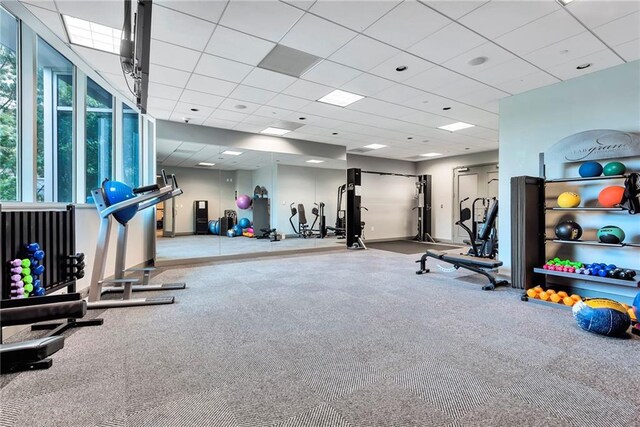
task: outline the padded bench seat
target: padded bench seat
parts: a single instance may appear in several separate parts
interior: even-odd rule
[[[444,252],[430,249],[427,250],[427,254],[432,257],[435,258],[452,263],[463,263],[474,266],[487,269],[492,269],[497,268],[503,265],[502,261],[491,259],[485,258],[481,258],[465,255],[448,254]]]
[[[51,360],[46,358],[64,347],[64,336],[51,336],[42,338],[7,344],[0,344],[0,365],[3,373],[21,370],[32,369],[45,369],[51,366]]]

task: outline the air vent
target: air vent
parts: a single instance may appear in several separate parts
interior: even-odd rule
[[[271,51],[258,65],[258,67],[298,78],[315,65],[322,60],[321,58],[296,49],[291,48],[281,45],[276,45]]]
[[[355,148],[357,149],[348,150],[348,152],[353,153],[363,153],[371,151],[375,151],[373,149],[361,148]]]

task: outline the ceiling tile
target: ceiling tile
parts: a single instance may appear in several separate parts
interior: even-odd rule
[[[572,13],[582,22],[590,28],[594,28],[632,13],[640,11],[640,2],[636,1],[618,0],[608,0],[606,1],[575,1],[567,5],[568,10]]]
[[[267,102],[277,95],[277,93],[270,91],[251,87],[242,85],[238,85],[233,91],[230,95],[231,98],[248,101],[260,104],[263,104]]]
[[[173,100],[164,99],[148,96],[147,101],[147,108],[150,110],[158,110],[171,111],[174,109],[177,102]]]
[[[243,122],[246,123],[261,126],[264,128],[267,127],[275,121],[279,120],[261,116],[251,115],[244,119]]]
[[[149,95],[160,98],[174,100],[178,100],[182,93],[183,89],[171,86],[150,82],[149,85]]]
[[[613,47],[613,50],[622,56],[625,60],[629,62],[640,59],[640,38],[628,42],[620,45],[618,45]]]
[[[248,115],[240,113],[236,111],[231,111],[222,109],[218,109],[210,115],[208,119],[227,120],[235,122],[240,122],[248,117]]]
[[[452,19],[457,19],[476,9],[486,3],[489,0],[471,0],[473,1],[459,0],[454,1],[448,0],[439,0],[435,1],[424,1],[425,4],[437,10]]]
[[[98,23],[113,28],[120,29],[122,28],[124,12],[124,2],[113,2],[97,0],[86,0],[82,1],[56,1],[58,11],[62,14]]]
[[[460,55],[442,64],[445,67],[461,73],[468,76],[472,76],[485,70],[492,68],[516,58],[515,56],[499,46],[491,42],[487,42]],[[480,57],[485,57],[487,62],[477,65],[470,65],[469,61]]]
[[[217,26],[215,31],[205,50],[207,53],[251,65],[257,65],[271,50],[275,45],[274,43],[233,30],[221,26]]]
[[[284,2],[291,5],[301,9],[308,10],[314,4],[316,0],[280,0]]]
[[[48,9],[33,6],[29,4],[25,4],[26,8],[33,14],[55,34],[63,41],[67,42],[68,40],[65,28],[64,28],[60,14],[55,9],[55,5],[53,11]],[[39,5],[40,2],[35,2],[33,3]],[[48,2],[45,5],[50,6]]]
[[[235,130],[243,132],[255,133],[259,133],[263,130],[266,129],[262,126],[256,125],[248,123],[242,122],[237,124],[232,128]]]
[[[234,127],[234,126],[238,124],[238,122],[230,120],[221,119],[215,118],[209,117],[211,118],[206,119],[203,124],[207,126],[218,128],[226,129],[230,129]]]
[[[438,95],[456,100],[459,100],[459,96],[465,95],[474,92],[479,91],[487,87],[486,85],[470,78],[458,74],[456,78],[438,87],[431,89],[432,92]]]
[[[181,122],[184,123],[185,119],[188,118],[189,120],[189,124],[196,125],[202,125],[205,119],[205,117],[191,117],[182,113],[173,112],[170,117],[169,120],[177,122]]]
[[[304,98],[310,100],[316,100],[331,92],[334,89],[331,87],[308,81],[300,79],[291,85],[281,92],[284,94],[295,96],[300,98]]]
[[[377,75],[394,81],[401,82],[406,80],[434,66],[434,64],[406,52],[402,52],[397,55],[387,60],[370,70],[369,73]],[[408,68],[404,71],[400,72],[395,69],[400,66],[404,66]]]
[[[230,1],[220,22],[224,26],[228,27],[275,42],[278,42],[298,20],[305,13],[296,8],[281,2],[269,1],[261,1]]]
[[[266,104],[277,107],[295,111],[300,109],[307,105],[312,101],[308,100],[283,94],[278,94]]]
[[[324,60],[303,75],[303,78],[310,81],[323,84],[334,87],[338,87],[358,76],[361,72],[352,68],[326,60]]]
[[[426,93],[412,87],[407,86],[400,84],[396,84],[374,95],[374,97],[381,100],[390,102],[395,103],[403,103],[408,100],[426,94]]]
[[[291,114],[292,111],[272,106],[263,106],[256,110],[255,114],[261,116],[266,117],[270,117],[276,119],[283,119],[287,116]]]
[[[262,105],[258,104],[249,102],[230,98],[228,98],[219,104],[219,108],[222,109],[249,115],[255,112]],[[243,106],[246,108],[236,108],[239,106]]]
[[[97,50],[76,45],[72,45],[74,50],[90,65],[92,69],[109,73],[122,75],[122,70],[120,61],[118,55],[112,54]]]
[[[25,4],[25,6],[29,6],[32,5],[36,6],[40,8],[49,9],[47,10],[53,11],[57,13],[57,8],[55,3],[54,0],[20,0],[20,2]]]
[[[452,123],[451,119],[433,114],[425,112],[417,112],[417,111],[401,118],[401,120],[410,122],[430,127],[437,127]]]
[[[551,67],[546,70],[558,78],[565,80],[587,74],[624,63],[624,62],[609,49],[604,50],[583,57],[577,58],[571,61]],[[586,63],[591,63],[592,65],[588,68],[581,70],[576,69],[577,66]]]
[[[402,3],[365,30],[365,34],[402,49],[405,49],[415,43],[438,30],[451,22],[449,19],[423,5],[417,1],[409,0]]]
[[[552,1],[492,1],[485,4],[459,19],[458,22],[478,32],[488,38],[492,39],[522,26],[539,18],[555,11],[559,10],[561,6]]]
[[[360,32],[369,26],[401,2],[399,0],[385,1],[371,1],[367,0],[338,2],[333,0],[318,0],[309,11],[335,22]]]
[[[156,64],[191,72],[200,58],[201,52],[174,45],[157,40],[152,40],[150,54],[150,62]]]
[[[364,73],[340,87],[340,89],[357,94],[365,96],[371,96],[393,85],[393,82],[367,73]]]
[[[580,57],[606,49],[606,46],[592,34],[586,31],[579,34],[561,41],[542,48],[523,56],[527,60],[544,69],[556,65],[561,64]]]
[[[200,51],[204,49],[215,27],[215,24],[162,7],[153,7],[152,28],[151,33],[153,39],[164,41]],[[117,28],[121,28],[121,21]],[[105,2],[111,4],[115,2]]]
[[[537,71],[530,74],[497,84],[496,87],[510,93],[515,94],[520,93],[559,82],[560,80],[543,71]]]
[[[190,75],[188,72],[173,69],[154,64],[150,64],[149,77],[150,82],[160,83],[168,85],[184,87],[189,79]]]
[[[554,12],[504,35],[495,39],[495,42],[509,50],[519,55],[524,55],[538,49],[576,35],[584,31],[584,27],[562,9]]]
[[[601,26],[594,29],[594,31],[603,41],[611,46],[620,44],[637,39],[640,35],[640,12],[636,12]]]
[[[193,90],[207,93],[222,96],[227,96],[236,88],[237,84],[223,80],[213,78],[194,74],[192,74],[186,87],[187,88]]]
[[[493,86],[505,82],[527,75],[537,72],[539,69],[520,58],[514,57],[515,58],[508,61],[473,74],[474,79],[479,80],[486,84]]]
[[[174,114],[178,113],[186,117],[193,118],[205,118],[209,116],[213,112],[215,108],[202,106],[198,105],[194,105],[190,103],[178,102],[174,109]],[[196,109],[199,111],[192,111],[192,109]]]
[[[345,108],[367,113],[393,118],[399,118],[413,113],[414,110],[395,104],[370,98],[365,98],[350,105]]]
[[[423,58],[438,64],[442,63],[486,42],[486,40],[480,36],[465,28],[457,23],[451,23],[442,29],[427,37],[410,47],[408,51]]]
[[[359,35],[329,57],[333,61],[365,71],[367,71],[399,53],[400,52],[396,49],[365,36]]]
[[[259,68],[255,68],[242,80],[242,84],[272,91],[279,92],[283,90],[297,80],[296,78],[290,76]]]
[[[209,1],[173,0],[154,0],[152,4],[169,8],[196,17],[212,22],[218,22],[227,2],[226,1]],[[154,7],[154,13],[157,8]]]
[[[435,66],[405,81],[403,84],[429,91],[435,88],[443,86],[452,82],[460,78],[460,75],[439,66]]]
[[[279,43],[323,58],[326,58],[358,34],[333,23],[309,14],[305,14],[284,37]]]
[[[189,90],[185,90],[180,98],[180,101],[186,103],[214,108],[218,107],[224,99],[223,97],[215,95]]]
[[[461,102],[469,104],[476,106],[482,105],[486,105],[486,103],[496,102],[503,98],[509,96],[510,94],[500,90],[491,87],[485,86],[484,88],[477,91],[467,93],[459,95],[453,98]]]
[[[206,54],[203,54],[194,71],[194,73],[206,76],[220,79],[232,82],[240,82],[251,72],[252,68],[251,66],[219,57]]]

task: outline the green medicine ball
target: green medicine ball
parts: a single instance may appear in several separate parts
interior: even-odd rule
[[[601,243],[618,244],[622,243],[626,237],[624,231],[620,227],[609,225],[599,229],[597,233],[597,238]]]
[[[603,169],[603,173],[605,176],[609,176],[622,175],[625,173],[626,169],[625,165],[623,163],[619,162],[611,162],[607,164],[606,164]]]

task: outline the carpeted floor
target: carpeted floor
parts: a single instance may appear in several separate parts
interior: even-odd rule
[[[615,340],[580,331],[568,312],[521,302],[517,291],[502,288],[494,292],[483,292],[477,284],[455,279],[465,272],[416,274],[415,256],[374,250],[349,251],[227,263],[161,272],[153,281],[187,280],[189,289],[176,292],[176,305],[106,310],[102,315],[105,325],[77,330],[67,338],[65,348],[55,355],[51,370],[24,373],[8,378],[0,393],[1,426],[484,426],[640,426],[640,339]]]
[[[366,246],[369,248],[382,250],[402,254],[418,254],[425,253],[427,249],[435,249],[444,251],[454,249],[460,249],[463,253],[467,250],[462,246],[449,245],[445,244],[420,242],[409,240],[397,240],[395,241],[373,242],[365,242]]]

